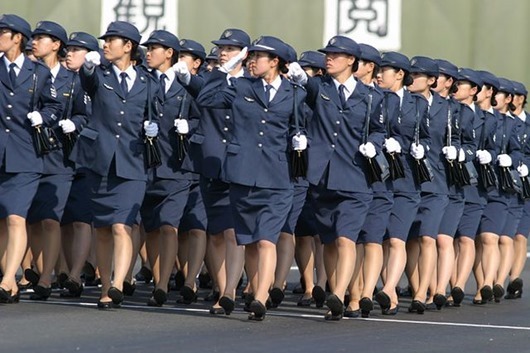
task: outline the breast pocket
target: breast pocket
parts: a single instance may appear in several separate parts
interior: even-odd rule
[[[189,139],[189,140],[191,143],[200,144],[198,145],[203,144],[205,138],[204,135],[197,134],[193,134]]]
[[[229,144],[227,147],[227,153],[231,154],[235,154],[234,155],[239,153],[241,146],[236,144]]]

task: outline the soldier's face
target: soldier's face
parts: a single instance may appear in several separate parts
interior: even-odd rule
[[[184,62],[187,64],[189,71],[193,74],[197,74],[198,70],[201,65],[201,60],[197,58],[196,58],[191,54],[186,52],[182,52],[180,53],[179,54],[179,62]]]
[[[456,93],[454,94],[454,98],[459,101],[463,101],[468,99],[473,95],[476,93],[477,88],[471,86],[470,82],[466,81],[458,81],[457,84],[458,89]]]
[[[252,76],[258,77],[262,77],[269,72],[273,68],[278,66],[279,59],[275,58],[271,59],[268,53],[259,51],[251,53],[248,58],[248,68]]]
[[[483,85],[481,89],[477,94],[477,98],[476,102],[479,103],[491,98],[492,94],[492,89],[487,89],[489,88],[485,85]]]
[[[366,76],[370,75],[373,71],[374,67],[374,63],[361,60],[359,60],[359,64],[358,69],[354,74],[355,77],[361,80]]]
[[[395,88],[400,78],[404,75],[402,70],[397,70],[392,67],[382,67],[382,68],[377,76],[377,82],[380,87],[384,89],[391,89]]]
[[[495,99],[497,103],[495,106],[496,109],[501,110],[505,109],[510,102],[511,104],[512,98],[512,96],[504,92],[498,92],[495,97]]]
[[[131,42],[119,37],[110,36],[112,37],[106,37],[103,46],[104,57],[108,60],[112,62],[121,59],[128,54],[130,55],[131,49],[132,51],[132,46]]]
[[[227,46],[219,46],[218,56],[220,65],[222,65],[235,56],[241,52],[242,48],[235,46],[225,45]]]
[[[326,67],[327,73],[334,77],[348,70],[352,71],[351,70],[354,63],[356,59],[352,56],[344,53],[334,53],[328,52],[330,53],[326,53]]]
[[[419,73],[414,73],[410,75],[413,77],[413,82],[408,88],[411,92],[418,93],[424,92],[429,89],[432,84],[434,83],[435,79],[432,77],[428,77],[427,75]]]
[[[449,91],[451,87],[453,83],[453,82],[452,78],[444,75],[445,74],[440,74],[437,80],[437,85],[434,89],[435,92],[439,93],[445,90]]]
[[[10,50],[14,47],[18,47],[22,39],[22,35],[18,33],[14,34],[13,32],[6,28],[2,28],[1,30],[0,28],[0,52],[4,53]]]
[[[32,48],[34,56],[38,58],[42,58],[46,57],[55,52],[59,50],[60,46],[60,41],[54,40],[49,36],[40,34],[33,36]]]
[[[67,68],[71,70],[76,71],[81,67],[84,62],[84,60],[85,56],[88,51],[87,49],[81,47],[73,46],[68,46],[67,49],[66,64]]]
[[[150,68],[158,69],[160,66],[166,62],[166,60],[171,61],[172,52],[173,51],[169,49],[157,44],[148,45],[146,56],[146,62]]]

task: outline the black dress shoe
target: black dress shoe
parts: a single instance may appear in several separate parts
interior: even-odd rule
[[[29,299],[31,300],[40,301],[46,301],[50,296],[52,292],[52,288],[50,287],[46,287],[48,288],[38,285],[37,284],[34,288],[34,293],[30,295]]]
[[[326,298],[326,294],[323,288],[319,286],[314,286],[312,292],[312,296],[315,301],[315,304],[317,308],[322,308],[325,302]]]
[[[487,301],[486,301],[482,299],[473,299],[472,302],[472,304],[477,305],[482,305],[487,304]]]
[[[123,283],[123,294],[126,296],[133,296],[134,293],[136,289],[136,284],[125,281]]]
[[[497,303],[499,303],[504,295],[505,293],[505,291],[503,287],[499,284],[494,284],[492,291],[493,289],[494,301]]]
[[[425,306],[425,310],[428,311],[433,311],[438,310],[436,304],[433,302],[429,302],[431,303],[426,303]]]
[[[385,315],[393,316],[397,314],[399,310],[399,305],[396,305],[396,307],[387,309],[382,311],[382,314]]]
[[[0,287],[0,303],[5,304],[10,304],[19,303],[20,295],[20,291],[19,291],[14,295],[12,295],[12,291],[11,290],[7,291],[4,289]]]
[[[276,288],[272,288],[269,293],[271,300],[272,304],[271,306],[272,308],[276,308],[280,305],[283,300],[285,296],[283,290],[275,287]]]
[[[256,300],[253,300],[250,305],[250,312],[251,312],[248,317],[249,320],[258,321],[263,321],[265,317],[267,309],[265,305],[263,305],[260,301]]]
[[[85,285],[89,285],[86,283],[92,283],[96,278],[96,273],[95,269],[93,265],[87,261],[86,260],[81,273],[81,278],[84,279]]]
[[[64,283],[68,280],[68,276],[66,273],[62,272],[57,276],[56,281],[57,288],[61,288],[59,289],[65,288]]]
[[[211,291],[204,297],[204,301],[209,302],[215,302],[219,301],[220,295],[221,294],[217,291]]]
[[[484,285],[480,290],[480,293],[483,301],[487,302],[493,299],[493,295],[494,295],[492,288],[488,285]]]
[[[451,296],[453,300],[453,306],[460,306],[460,305],[463,301],[465,297],[465,294],[463,290],[459,287],[453,287],[451,290]]]
[[[108,310],[121,307],[121,304],[115,304],[115,303],[111,301],[107,302],[103,302],[100,300],[98,300],[97,304],[97,308],[101,310]]]
[[[182,304],[189,305],[195,302],[197,302],[197,295],[195,291],[191,288],[187,286],[182,286],[180,293],[182,297],[177,303]]]
[[[226,314],[224,309],[221,307],[215,307],[211,306],[209,310],[209,313],[213,315],[222,315]]]
[[[445,305],[447,301],[447,299],[445,295],[441,294],[435,294],[433,300],[437,310],[441,310]]]
[[[298,307],[310,307],[310,306],[313,301],[312,297],[304,298],[304,296],[301,296],[298,301],[297,304]]]
[[[243,310],[247,312],[251,312],[250,307],[251,304],[254,299],[254,295],[251,293],[247,293],[247,294],[244,299],[244,306]]]
[[[177,272],[175,275],[175,290],[179,292],[184,285],[185,281],[185,277],[183,272],[181,271],[177,271]]]
[[[342,319],[343,315],[343,313],[337,314],[339,315],[334,315],[330,309],[325,315],[324,318],[327,321],[339,321]]]
[[[426,304],[421,302],[417,300],[413,300],[411,303],[411,304],[408,309],[409,313],[411,313],[415,312],[418,314],[424,314],[424,312],[426,309]]]
[[[370,314],[374,307],[373,303],[371,299],[367,297],[363,297],[359,302],[359,304],[361,311],[361,316],[364,318],[368,318]]]
[[[30,268],[24,270],[24,277],[33,285],[31,286],[36,286],[40,280],[40,276],[37,272]]]
[[[353,310],[348,306],[344,311],[343,316],[345,317],[352,318],[356,318],[360,316],[361,314],[361,309]]]
[[[222,308],[224,312],[224,314],[229,315],[231,314],[235,307],[235,301],[228,297],[224,296],[219,299],[219,304]]]
[[[326,302],[327,307],[330,309],[332,316],[342,316],[344,310],[344,306],[343,303],[338,296],[334,294],[330,294],[327,299]]]
[[[68,291],[62,292],[60,296],[64,298],[76,298],[80,297],[83,291],[83,285],[69,278],[64,282],[64,286],[67,290]],[[70,295],[66,295],[67,292]]]
[[[115,287],[110,287],[107,294],[112,300],[112,303],[116,305],[120,305],[123,302],[124,298],[124,293]]]
[[[199,283],[199,288],[204,289],[212,289],[212,279],[209,273],[200,273],[198,277]]]
[[[375,300],[377,301],[380,306],[382,311],[389,309],[391,305],[391,299],[385,292],[381,290],[382,291],[377,292],[375,296]]]
[[[149,301],[151,302],[151,300],[152,298],[155,305],[151,305],[152,306],[156,306],[161,307],[167,300],[167,292],[161,289],[155,289],[152,296]],[[149,302],[148,305],[150,305],[151,304]]]
[[[523,281],[521,278],[517,278],[512,281],[510,281],[507,287],[507,292],[506,299],[516,299],[521,297],[523,286]]]
[[[135,280],[139,282],[144,282],[145,284],[149,284],[153,278],[153,276],[152,271],[148,268],[144,266],[142,266],[140,270],[135,275]]]
[[[30,282],[29,282],[26,284],[22,284],[19,282],[17,282],[17,285],[19,289],[19,291],[27,291],[27,290],[32,288],[33,286],[34,285]]]

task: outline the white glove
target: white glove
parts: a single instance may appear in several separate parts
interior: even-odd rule
[[[464,149],[460,149],[458,155],[458,161],[461,162],[465,162],[466,158],[466,155]]]
[[[292,141],[293,149],[297,151],[302,151],[306,149],[307,149],[307,139],[305,135],[295,135],[294,137],[293,135]]]
[[[180,82],[186,84],[184,85],[189,85],[189,84],[191,80],[191,74],[186,63],[184,61],[180,61],[178,62],[172,66],[172,68]]]
[[[298,84],[305,85],[307,82],[308,78],[306,73],[297,62],[293,62],[289,64],[289,66],[287,76],[288,77]]]
[[[499,164],[500,167],[511,167],[512,165],[512,160],[510,156],[506,154],[501,154],[497,156],[497,160]]]
[[[145,135],[148,137],[156,137],[158,134],[158,125],[155,123],[147,121],[144,121],[144,125]]]
[[[414,143],[411,146],[410,153],[414,159],[419,160],[423,159],[425,155],[425,151],[423,145]]]
[[[174,121],[174,125],[176,128],[176,132],[179,134],[185,135],[189,133],[189,125],[187,120],[185,119],[175,119]]]
[[[31,121],[31,125],[34,126],[42,125],[43,121],[41,114],[37,111],[35,111],[27,113],[27,118]]]
[[[89,51],[85,56],[85,60],[84,64],[87,69],[91,69],[96,66],[99,66],[101,63],[101,56],[98,51]]]
[[[442,151],[444,155],[447,160],[452,161],[456,159],[458,154],[459,154],[455,146],[444,146],[442,149]],[[465,154],[464,157],[465,159]]]
[[[492,158],[491,154],[487,151],[483,150],[477,150],[476,155],[476,156],[479,161],[479,163],[483,165],[491,163],[492,159]]]
[[[384,146],[388,153],[401,153],[401,147],[398,141],[392,137],[391,137],[387,139],[386,138],[384,145]]]
[[[248,48],[244,47],[239,54],[238,54],[232,58],[220,67],[219,71],[226,73],[228,73],[234,70],[245,58],[247,54]]]
[[[64,119],[66,120],[60,120],[58,124],[62,129],[63,133],[67,134],[70,133],[74,132],[76,129],[76,127],[74,123],[69,119]]]
[[[525,164],[521,164],[517,169],[518,172],[520,177],[524,177],[528,176],[529,172],[528,168]]]
[[[376,151],[375,146],[370,142],[365,143],[367,144],[361,144],[359,147],[359,152],[364,156],[368,158],[372,158],[376,156]]]

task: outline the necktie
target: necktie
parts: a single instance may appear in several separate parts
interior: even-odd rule
[[[235,86],[236,84],[237,79],[235,77],[231,77],[229,78],[230,84],[231,86]]]
[[[121,72],[120,75],[121,79],[120,84],[120,86],[124,94],[127,95],[128,91],[128,88],[126,80],[128,76],[129,75],[125,72]]]
[[[17,76],[15,71],[15,67],[18,66],[14,63],[10,63],[12,64],[9,64],[9,76],[11,83],[11,84],[13,88],[16,87],[16,80]]]
[[[270,98],[270,92],[273,87],[271,86],[273,85],[266,85],[265,88],[265,102],[268,104],[269,103],[271,99]]]
[[[340,86],[339,84],[339,97],[342,107],[345,107],[346,105],[346,100],[345,91],[345,87],[342,83]]]
[[[166,83],[167,75],[165,74],[161,74],[160,77],[160,86],[162,94],[165,98],[166,88]]]

